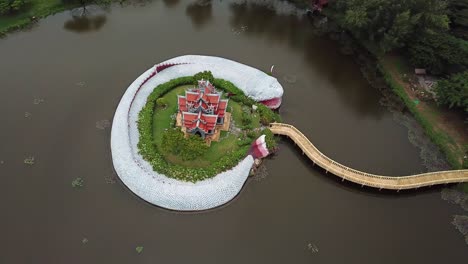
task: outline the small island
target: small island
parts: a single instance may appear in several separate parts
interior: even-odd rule
[[[276,150],[276,140],[267,126],[271,123],[280,121],[280,116],[267,107],[249,98],[238,88],[228,81],[218,78],[214,78],[210,71],[204,71],[191,76],[173,79],[156,87],[148,98],[145,106],[139,114],[138,126],[140,134],[138,149],[143,158],[151,164],[154,171],[182,181],[195,182],[213,177],[237,165],[246,155],[251,154],[257,160]],[[252,154],[253,143],[264,134],[266,147],[263,155]]]
[[[269,128],[269,124],[281,121],[280,116],[274,110],[281,105],[283,90],[277,79],[264,72],[237,62],[217,57],[188,55],[171,59],[156,65],[144,73],[131,84],[123,96],[117,108],[112,125],[111,140],[112,157],[116,173],[125,185],[136,195],[152,204],[168,209],[182,211],[193,211],[211,209],[222,205],[232,200],[240,191],[255,165],[263,158],[276,150],[276,140]]]

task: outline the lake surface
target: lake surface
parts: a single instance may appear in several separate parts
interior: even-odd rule
[[[404,175],[426,171],[418,150],[408,139],[408,129],[395,120],[393,113],[379,103],[383,95],[367,83],[352,58],[341,54],[338,44],[324,37],[315,37],[309,18],[289,14],[283,7],[276,11],[261,5],[234,3],[226,1],[195,5],[189,1],[167,0],[112,7],[105,11],[89,8],[87,18],[72,18],[78,11],[61,13],[42,20],[30,30],[11,34],[0,40],[0,101],[1,121],[0,175],[2,179],[0,200],[2,236],[0,244],[0,263],[328,263],[451,263],[468,258],[468,251],[463,237],[450,223],[459,209],[440,199],[440,188],[427,188],[417,191],[394,193],[380,192],[341,182],[310,163],[288,139],[281,140],[279,154],[266,162],[267,176],[250,179],[238,197],[224,207],[201,213],[177,213],[149,205],[134,195],[119,181],[113,170],[110,151],[110,129],[104,120],[112,120],[115,109],[124,91],[135,78],[156,63],[184,54],[202,54],[226,57],[266,71],[274,64],[275,74],[285,89],[281,113],[285,122],[295,125],[323,152],[343,164],[368,172],[392,175]],[[72,189],[71,181],[82,176],[85,186],[81,189]],[[34,165],[24,164],[23,159],[35,157]],[[139,256],[135,250],[138,245],[145,248]]]

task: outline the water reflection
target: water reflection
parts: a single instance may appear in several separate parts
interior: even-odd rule
[[[177,6],[179,4],[180,0],[163,0],[164,3],[166,7],[171,8]]]
[[[64,29],[77,33],[83,33],[97,31],[101,29],[107,21],[106,15],[100,10],[97,11],[86,7],[81,8],[72,11],[72,18],[64,23]]]
[[[275,10],[256,3],[248,2],[230,4],[231,15],[230,20],[230,25],[234,28],[239,28],[244,27],[248,29],[243,32],[248,38],[262,38],[274,43],[285,43],[294,50],[301,53],[305,63],[309,65],[315,75],[328,82],[327,87],[339,90],[337,94],[340,98],[343,104],[348,106],[347,109],[354,111],[364,116],[372,116],[376,119],[380,119],[384,113],[381,110],[379,105],[375,103],[378,98],[371,98],[368,96],[363,96],[363,90],[367,89],[367,83],[363,81],[359,70],[351,71],[343,71],[343,64],[353,64],[349,59],[343,61],[343,55],[336,52],[338,48],[335,43],[319,37],[315,29],[310,25],[311,21],[307,16],[298,14],[282,12],[279,13]],[[295,75],[294,84],[296,81],[296,73],[292,72],[285,72],[283,78],[292,79],[289,77]],[[361,81],[362,85],[349,85],[350,80]],[[286,80],[286,83],[292,83]]]
[[[198,0],[193,3],[189,4],[186,9],[186,14],[191,18],[192,22],[196,29],[200,29],[209,22],[213,18],[212,13],[212,5],[211,0]]]

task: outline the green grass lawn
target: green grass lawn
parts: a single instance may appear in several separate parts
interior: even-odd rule
[[[27,6],[23,10],[11,15],[0,15],[0,34],[4,34],[11,30],[21,28],[31,23],[31,17],[41,18],[64,10],[78,6],[78,4],[65,4],[60,0],[30,0]]]
[[[239,136],[230,133],[226,131],[221,131],[221,140],[218,142],[212,142],[208,151],[202,156],[194,160],[184,161],[178,156],[168,153],[163,153],[166,160],[171,163],[193,168],[202,168],[209,167],[212,163],[217,161],[221,157],[226,154],[234,152],[241,148],[237,143]],[[162,142],[162,137],[165,130],[173,127],[172,125],[174,121],[170,117],[177,112],[177,95],[182,95],[186,89],[192,87],[192,85],[185,85],[176,88],[170,91],[165,95],[163,97],[169,105],[165,109],[157,108],[155,111],[153,118],[153,138],[156,145],[159,149],[164,142]],[[230,100],[228,104],[228,108],[231,113],[235,123],[238,127],[241,123],[241,117],[242,113],[245,109],[238,103],[232,100]],[[253,115],[253,124],[255,128],[260,126],[260,118],[258,114]]]

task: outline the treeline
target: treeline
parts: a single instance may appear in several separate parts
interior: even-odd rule
[[[448,78],[435,90],[438,94],[438,102],[449,107],[455,107],[468,111],[468,0],[331,0],[327,11],[332,14],[339,25],[348,31],[358,40],[374,53],[383,54],[393,51],[405,54],[414,68],[424,68],[432,74]]]
[[[25,9],[27,5],[27,1],[25,0],[0,0],[0,15],[4,15],[11,14],[21,11]]]

